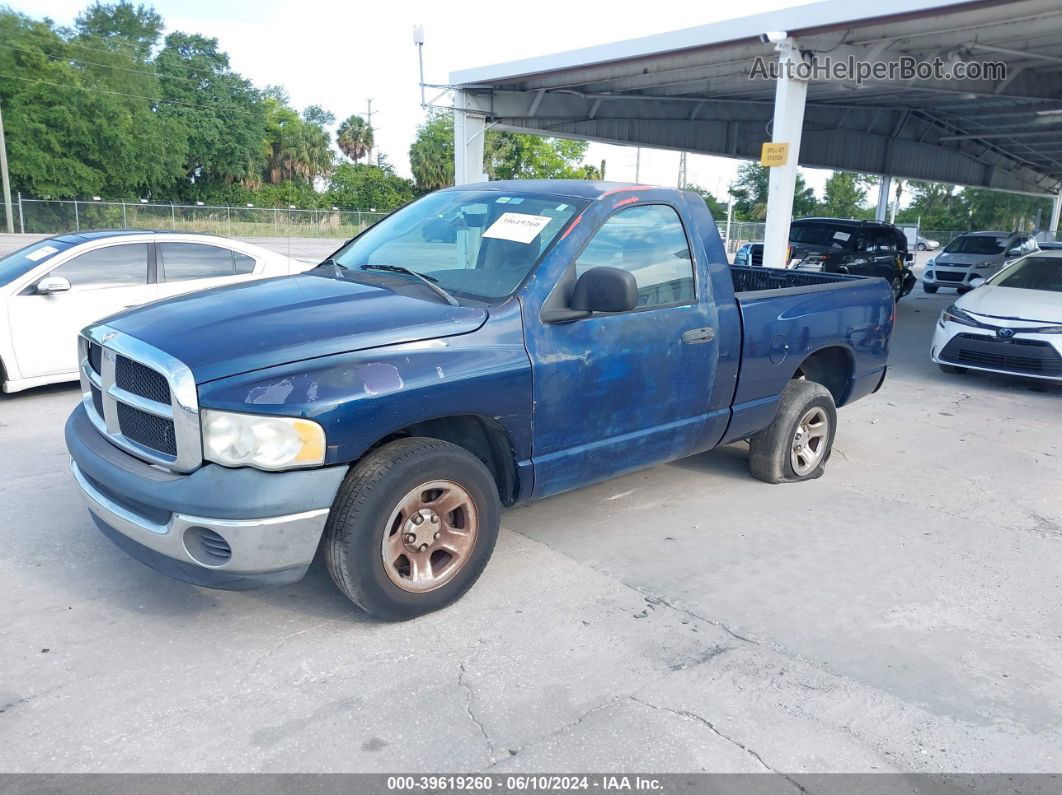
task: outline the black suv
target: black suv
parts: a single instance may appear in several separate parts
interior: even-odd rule
[[[909,293],[918,281],[908,265],[914,258],[909,251],[906,237],[900,229],[890,224],[878,222],[828,218],[804,218],[791,223],[789,238],[790,244],[789,260],[797,269],[882,277],[890,282],[896,302]]]

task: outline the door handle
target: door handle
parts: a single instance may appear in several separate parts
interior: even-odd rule
[[[715,335],[715,330],[710,327],[701,327],[688,330],[682,333],[681,338],[684,343],[694,344],[699,343],[708,342],[714,339]]]

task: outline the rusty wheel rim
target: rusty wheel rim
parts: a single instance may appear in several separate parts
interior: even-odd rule
[[[830,420],[825,410],[820,407],[813,407],[805,413],[797,425],[791,448],[791,465],[797,476],[804,476],[814,471],[824,457],[827,448],[830,429]]]
[[[467,562],[474,547],[478,530],[478,517],[474,500],[467,490],[453,481],[436,480],[422,484],[411,490],[401,499],[386,523],[381,548],[384,568],[391,582],[403,590],[415,593],[424,593],[441,587],[454,578]]]

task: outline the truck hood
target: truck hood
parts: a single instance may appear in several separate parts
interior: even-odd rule
[[[995,265],[1002,264],[1006,257],[1002,254],[995,255],[975,254],[947,253],[939,253],[934,258],[934,265],[956,267],[971,266],[979,264],[990,264]]]
[[[473,332],[484,323],[488,315],[483,309],[445,304],[429,298],[414,298],[386,288],[314,273],[259,281],[180,296],[109,318],[107,324],[168,353],[190,367],[198,383],[259,369],[322,356]]]
[[[1062,293],[1038,290],[1004,287],[989,284],[980,287],[961,297],[955,304],[960,308],[973,314],[995,318],[1008,318],[1052,324],[1062,324]]]

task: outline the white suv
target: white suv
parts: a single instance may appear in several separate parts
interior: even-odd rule
[[[923,287],[927,293],[936,293],[940,287],[952,287],[963,293],[971,289],[970,281],[975,278],[987,279],[1017,258],[1038,250],[1038,244],[1030,234],[982,231],[964,234],[950,242],[940,253],[927,261],[925,271],[922,277]]]

